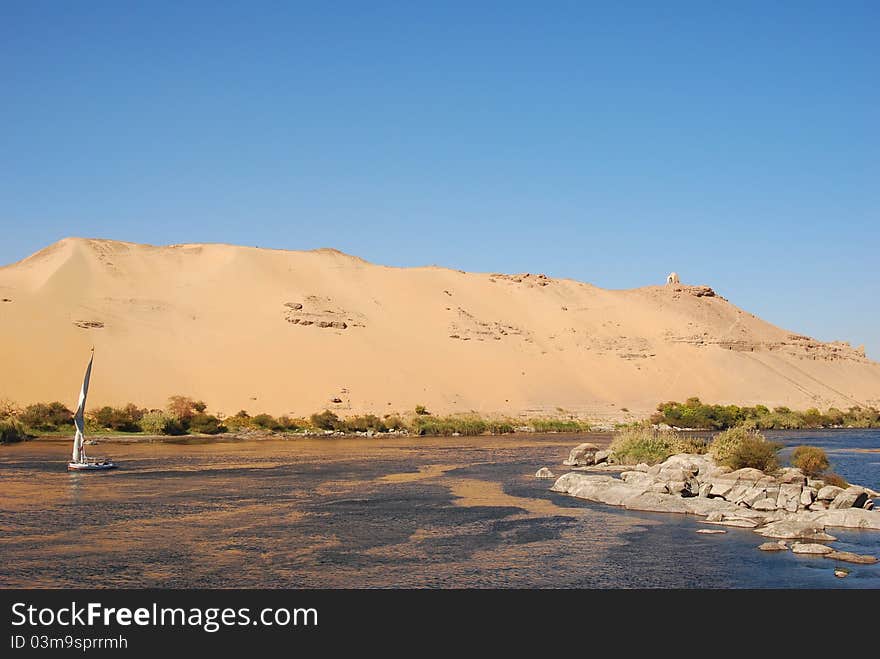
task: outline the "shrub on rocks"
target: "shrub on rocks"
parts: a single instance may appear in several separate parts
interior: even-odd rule
[[[681,449],[683,438],[673,431],[661,430],[643,426],[625,428],[617,434],[610,447],[616,462],[623,464],[632,464],[645,463],[651,465],[661,463],[673,454],[688,451]]]
[[[791,465],[798,468],[809,477],[816,477],[823,473],[829,466],[828,458],[824,450],[818,447],[810,446],[798,446],[793,451],[791,458]]]
[[[765,473],[770,473],[778,469],[777,453],[781,445],[767,440],[764,436],[757,432],[741,427],[734,427],[717,434],[712,441],[709,447],[709,452],[717,463],[735,470],[746,468],[758,469]]]

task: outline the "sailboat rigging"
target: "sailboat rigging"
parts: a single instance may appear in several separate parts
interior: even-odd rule
[[[117,466],[108,458],[91,458],[86,455],[84,443],[84,414],[94,356],[94,348],[92,348],[91,356],[86,369],[77,407],[74,417],[75,432],[71,462],[68,463],[68,471],[95,471],[112,469]]]

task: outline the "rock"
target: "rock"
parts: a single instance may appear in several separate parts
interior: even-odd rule
[[[827,554],[833,552],[834,550],[826,545],[815,543],[803,543],[795,542],[792,547],[792,552],[798,554],[811,554],[818,555]]]
[[[704,534],[723,534],[727,533],[727,531],[719,529],[698,529],[695,533]]]
[[[756,501],[750,506],[753,510],[766,511],[772,511],[777,509],[777,505],[776,498],[765,497]]]
[[[611,456],[613,452],[609,450],[600,450],[595,453],[594,458],[594,463],[599,464],[608,461],[609,457]]]
[[[765,474],[758,469],[750,468],[744,468],[731,472],[725,475],[725,478],[730,478],[742,481],[751,481],[755,482],[764,478],[765,478]]]
[[[790,512],[796,512],[799,506],[802,489],[802,485],[795,483],[785,483],[779,486],[779,492],[776,505],[777,509],[784,509]]]
[[[837,551],[835,550],[825,554],[825,558],[846,562],[862,564],[873,564],[878,562],[878,558],[870,555],[861,555],[844,551]]]
[[[812,488],[818,491],[820,489],[825,486],[825,481],[818,479],[813,479],[807,478],[807,486]]]
[[[686,482],[693,474],[680,468],[672,467],[670,468],[662,468],[658,476],[660,479],[667,481]]]
[[[811,487],[807,486],[802,489],[800,497],[800,504],[805,507],[810,506],[815,498],[817,491]]]
[[[814,522],[783,519],[768,524],[760,528],[755,529],[755,532],[765,537],[785,539],[800,539],[826,541],[834,541],[836,538],[824,532],[824,525]]]
[[[782,483],[789,484],[795,484],[803,486],[807,483],[807,478],[799,468],[790,467],[786,467],[781,470],[781,473],[779,479]]]
[[[823,488],[819,489],[816,498],[819,500],[832,501],[839,493],[843,492],[843,488],[831,485],[821,487]]]
[[[550,469],[546,467],[542,467],[536,472],[535,477],[541,479],[545,479],[554,478],[554,475]]]
[[[809,510],[813,511],[826,510],[828,506],[826,502],[817,500],[808,506]]]
[[[677,494],[681,495],[685,490],[687,486],[684,480],[680,481],[669,481],[665,484],[667,489],[670,494]]]
[[[346,322],[340,321],[334,321],[330,323],[330,327],[338,329],[343,329],[341,330],[347,329],[348,326]]]
[[[708,483],[703,483],[699,485],[698,492],[698,497],[708,498],[711,490],[711,485]]]
[[[711,482],[710,485],[710,496],[724,498],[728,496],[735,485],[735,481],[731,481],[719,479]]]
[[[331,322],[329,321],[318,321],[317,325],[321,328],[326,328],[331,326]]]
[[[862,508],[850,508],[848,509],[842,509],[822,511],[814,513],[807,513],[816,523],[832,527],[855,528],[874,530],[880,530],[880,512],[866,510]]]
[[[863,509],[870,511],[874,509],[875,503],[873,499],[867,499],[863,505]]]
[[[595,453],[599,450],[598,446],[592,443],[582,443],[570,451],[569,457],[562,463],[567,466],[588,466],[595,464]]]
[[[639,471],[642,472],[647,473],[649,469],[650,468],[648,464],[644,463],[638,463],[634,468],[635,471]]]
[[[649,487],[649,491],[657,493],[665,494],[669,494],[668,488],[666,484],[662,482],[655,482]]]
[[[628,486],[632,487],[634,493],[639,493],[650,490],[655,483],[654,479],[644,473],[636,471],[621,472],[621,478],[626,484]]]
[[[765,542],[758,546],[758,549],[762,551],[785,551],[789,549],[784,541],[779,541],[777,542]]]
[[[735,503],[741,504],[752,508],[757,501],[765,498],[766,490],[764,487],[756,485],[746,491]]]
[[[719,511],[713,511],[708,514],[705,521],[710,522],[721,522],[723,519],[723,513]]]
[[[646,473],[651,476],[658,476],[662,467],[659,465],[654,465],[650,467]]]
[[[294,310],[301,310],[304,306],[300,303],[287,302],[284,306]]]
[[[848,570],[839,569],[835,569],[834,572],[835,577],[841,578],[845,578],[849,574]]]
[[[759,526],[759,522],[756,520],[738,517],[725,517],[719,524],[733,527],[754,529]]]
[[[857,487],[850,487],[836,495],[828,506],[830,510],[853,508],[862,508],[868,497],[866,492],[863,488]]]

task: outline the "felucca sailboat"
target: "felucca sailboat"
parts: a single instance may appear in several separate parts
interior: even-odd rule
[[[117,466],[108,458],[90,458],[86,455],[84,445],[84,412],[94,356],[94,348],[86,370],[76,411],[74,415],[75,435],[73,444],[72,459],[68,464],[68,471],[95,471],[112,469]]]

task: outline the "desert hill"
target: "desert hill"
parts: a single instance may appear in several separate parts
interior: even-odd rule
[[[845,343],[823,343],[772,325],[734,306],[706,286],[652,286],[631,290],[606,290],[584,283],[532,274],[517,275],[468,273],[436,267],[388,268],[333,250],[285,251],[212,244],[157,246],[70,237],[0,270],[0,355],[4,368],[0,396],[22,404],[57,399],[73,407],[90,347],[97,349],[89,406],[132,402],[158,408],[174,393],[206,399],[212,411],[233,414],[239,409],[300,416],[327,407],[341,413],[406,411],[421,403],[433,411],[536,416],[569,413],[600,420],[648,414],[659,401],[698,395],[706,401],[802,408],[880,404],[880,365]]]

